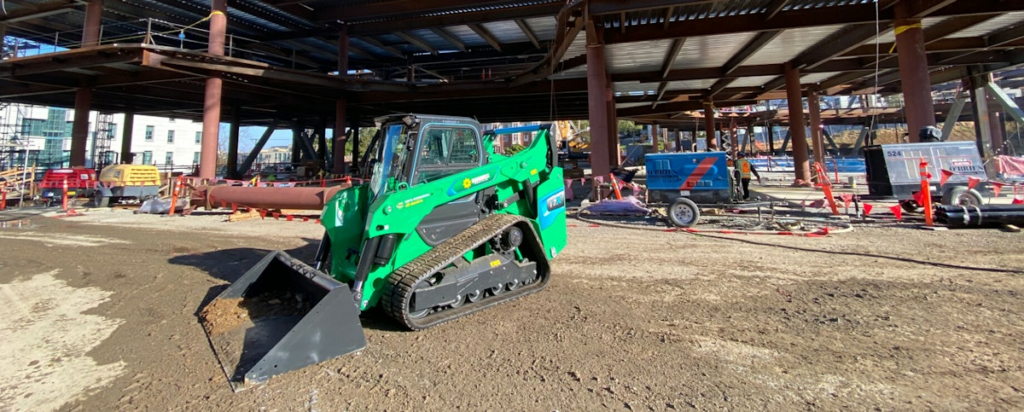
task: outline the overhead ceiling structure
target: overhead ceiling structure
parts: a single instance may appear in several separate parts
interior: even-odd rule
[[[0,24],[6,31],[9,55],[17,48],[18,58],[0,61],[0,99],[32,103],[73,106],[75,88],[94,87],[93,109],[193,118],[202,117],[204,79],[212,73],[224,74],[224,106],[237,108],[244,123],[261,124],[278,117],[322,121],[335,115],[334,99],[348,98],[348,111],[368,119],[383,113],[414,111],[473,116],[482,121],[520,121],[587,118],[587,44],[602,44],[618,117],[667,124],[684,121],[681,112],[702,109],[708,100],[716,107],[751,104],[759,100],[784,97],[784,68],[787,63],[800,70],[802,85],[826,95],[901,92],[901,81],[895,43],[895,0],[463,0],[230,0],[227,4],[227,51],[224,57],[206,55],[210,0],[103,0],[100,47],[80,48],[87,1],[70,0],[7,0]],[[897,0],[905,2],[924,28],[929,80],[935,85],[957,80],[975,72],[1011,71],[1024,63],[1024,2],[1003,0]]]

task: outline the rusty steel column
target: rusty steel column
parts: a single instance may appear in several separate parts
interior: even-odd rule
[[[212,179],[216,177],[217,157],[218,153],[221,112],[222,80],[219,73],[213,73],[206,81],[204,102],[203,123],[199,177],[203,179]],[[208,53],[212,55],[223,56],[224,52],[226,29],[227,24],[226,15],[226,0],[212,0],[208,49]]]
[[[72,138],[69,161],[70,161],[70,167],[85,167],[86,151],[89,127],[89,117],[91,109],[92,97],[92,87],[82,87],[77,89],[75,99],[75,109],[72,131]]]
[[[332,173],[339,174],[347,173],[345,157],[346,153],[347,136],[345,132],[347,109],[347,101],[343,96],[336,101],[336,114],[332,140],[333,150],[333,164],[331,169]],[[357,152],[359,148],[354,146],[353,153]]]
[[[348,67],[349,38],[347,25],[342,25],[339,35],[338,50],[338,75],[343,76],[347,75]]]
[[[607,176],[610,171],[610,153],[608,152],[610,136],[607,116],[608,106],[606,100],[607,78],[605,64],[604,46],[600,44],[587,44],[587,72],[588,104],[590,127],[590,143],[592,176]]]
[[[619,144],[619,137],[617,123],[617,116],[614,98],[614,93],[611,87],[610,75],[607,80],[606,97],[608,128],[609,133],[608,135],[610,167],[614,168],[621,166],[621,152]]]
[[[714,118],[714,109],[713,102],[710,98],[705,100],[703,105],[706,136],[707,151],[713,151],[718,148],[716,136],[716,128]]]
[[[358,168],[361,154],[360,147],[360,129],[358,121],[359,119],[359,114],[354,114],[351,122],[351,126],[350,131],[353,145],[352,154],[352,160],[351,164]]]
[[[103,0],[89,0],[87,5],[82,36],[82,47],[95,46],[99,44],[100,28],[102,19]]]
[[[895,28],[898,62],[904,102],[904,111],[909,130],[909,142],[919,142],[918,131],[927,126],[934,126],[936,122],[934,108],[932,100],[927,58],[925,52],[924,34],[920,19],[901,18],[907,16],[906,8],[912,3],[908,1],[899,1],[895,7]]]
[[[820,108],[818,92],[814,90],[808,90],[807,97],[812,146],[815,162],[823,166],[825,165],[824,161],[825,157],[824,141],[822,132],[820,112]]]
[[[735,159],[737,154],[741,149],[739,143],[738,131],[735,120],[734,118],[730,123],[728,130],[729,130],[729,139],[731,148],[730,152],[731,156]]]
[[[132,141],[134,122],[134,109],[129,109],[125,111],[123,124],[120,163],[125,164],[131,164],[133,161],[133,156],[131,152]]]
[[[226,170],[226,177],[233,179],[239,178],[242,174],[238,169],[238,152],[240,131],[241,119],[241,106],[237,104],[232,105],[230,130],[227,153]]]
[[[808,147],[803,109],[799,70],[793,67],[788,61],[785,65],[785,75],[790,124],[789,131],[793,147],[793,154],[795,178],[794,183],[808,185],[810,184],[810,174],[808,154]]]

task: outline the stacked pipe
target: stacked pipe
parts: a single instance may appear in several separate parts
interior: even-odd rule
[[[935,211],[937,220],[951,228],[959,228],[1008,225],[1024,226],[1024,205],[985,205],[981,206],[965,205],[942,205],[936,207]]]

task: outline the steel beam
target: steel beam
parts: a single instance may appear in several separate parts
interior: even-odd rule
[[[928,61],[925,51],[924,33],[922,28],[920,19],[901,19],[896,21],[896,38],[900,77],[904,100],[904,111],[910,134],[909,139],[911,143],[919,142],[918,131],[927,126],[933,126],[935,122],[935,115],[931,92],[931,82],[929,76]],[[903,9],[901,1],[896,7],[898,13]]]
[[[70,154],[70,167],[84,167],[86,159],[86,149],[88,137],[89,123],[89,116],[92,105],[92,97],[93,91],[91,87],[82,87],[76,90],[74,119],[72,129],[72,138]]]
[[[940,140],[944,141],[948,140],[958,120],[967,101],[967,98],[963,96],[958,96],[954,101],[950,108],[950,109],[943,124],[942,133]]]
[[[587,44],[587,74],[588,102],[590,126],[590,139],[592,176],[607,176],[610,171],[611,155],[608,151],[609,146],[610,134],[608,119],[608,106],[606,100],[606,91],[608,87],[604,46],[600,44]]]
[[[991,79],[990,75],[984,73],[976,68],[971,68],[970,90],[976,135],[976,143],[978,147],[980,155],[987,165],[985,170],[989,173],[989,177],[994,177],[995,173],[994,167],[989,167],[990,162],[988,162],[994,154],[992,145],[990,114],[986,97],[986,88]]]
[[[86,12],[82,35],[82,47],[97,46],[100,42],[100,30],[103,7],[103,0],[89,0],[86,7]]]
[[[1024,123],[1024,112],[1016,103],[1016,102],[1005,93],[1002,88],[991,82],[986,85],[986,87],[990,95],[998,101],[1003,107],[1005,112],[1017,122]]]
[[[791,63],[786,63],[786,72],[785,77],[790,119],[790,135],[792,136],[795,179],[795,183],[809,184],[811,177],[809,166],[808,146],[803,113],[802,96],[799,70],[793,67]]]
[[[333,150],[333,164],[330,172],[337,174],[342,174],[347,173],[346,160],[345,162],[347,137],[345,130],[347,119],[347,99],[341,97],[336,101],[335,119],[332,142]],[[358,146],[354,145],[353,154],[358,151]]]
[[[203,122],[199,178],[204,179],[212,179],[216,177],[217,160],[219,141],[219,129],[221,117],[221,102],[223,81],[219,73],[215,73],[206,80],[204,99]],[[223,56],[227,23],[226,13],[227,11],[226,0],[211,0],[211,11],[208,53],[215,56]]]
[[[122,126],[122,139],[120,159],[120,163],[125,164],[131,164],[133,161],[133,156],[131,151],[133,134],[134,120],[134,110],[129,109],[124,112],[124,122]]]
[[[824,167],[825,153],[820,111],[820,101],[817,91],[813,90],[808,90],[807,95],[807,99],[809,119],[809,123],[813,153],[815,162]]]
[[[248,171],[251,169],[254,162],[271,136],[276,130],[279,120],[275,114],[274,119],[267,126],[263,134],[249,153],[246,158],[239,167],[238,170],[243,173]]]
[[[231,120],[229,132],[228,143],[226,167],[227,178],[234,179],[240,178],[241,174],[238,168],[238,152],[240,132],[241,123],[242,119],[241,114],[241,106],[237,104],[233,104],[231,112]]]
[[[710,97],[702,101],[706,136],[705,135],[707,150],[712,151],[718,148],[716,132],[717,126],[716,128],[714,117],[715,116],[714,103]]]

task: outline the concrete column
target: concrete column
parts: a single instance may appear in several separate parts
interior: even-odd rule
[[[713,102],[710,98],[704,101],[703,109],[704,107],[704,118],[706,134],[706,142],[707,148],[710,152],[718,148],[716,136],[716,128],[714,118],[714,111]]]
[[[130,109],[125,111],[124,116],[122,135],[121,153],[120,158],[122,164],[131,164],[133,161],[133,156],[131,151],[134,122],[134,110]]]
[[[84,167],[86,160],[86,148],[88,139],[89,119],[89,115],[91,110],[92,96],[92,87],[83,87],[77,89],[75,99],[75,109],[72,131],[72,138],[69,161],[71,167]]]
[[[226,163],[227,177],[235,179],[240,177],[243,171],[238,171],[238,161],[237,163],[239,142],[241,118],[241,106],[236,104],[232,106],[231,116],[231,120]]]
[[[206,81],[205,90],[203,120],[203,129],[201,143],[200,170],[199,177],[203,179],[215,179],[216,173],[221,113],[222,80],[219,73],[213,73]],[[226,0],[212,0],[211,11],[208,53],[214,55],[223,56],[224,52],[226,29],[227,24],[226,15]]]
[[[895,24],[896,41],[900,76],[904,99],[904,112],[910,133],[909,142],[919,142],[918,133],[920,129],[926,126],[935,125],[935,113],[932,100],[927,60],[925,52],[925,41],[920,19],[907,18],[909,13],[907,9],[912,2],[908,1],[901,1],[896,4],[894,12],[896,16]]]
[[[606,94],[607,88],[607,77],[606,72],[604,46],[600,44],[587,44],[587,70],[588,104],[590,127],[590,133],[591,167],[593,176],[607,176],[610,171],[609,141],[610,137],[610,131],[608,127]]]
[[[793,152],[795,175],[795,180],[800,180],[809,185],[811,176],[809,167],[808,148],[803,109],[799,70],[793,67],[788,61],[785,65],[785,75],[790,124],[789,131],[793,145]]]
[[[349,38],[347,25],[342,25],[339,35],[338,50],[338,74],[342,76],[346,75],[348,70]]]
[[[82,47],[95,46],[99,44],[100,38],[100,32],[103,4],[103,0],[89,0],[87,4],[82,37]]]
[[[616,108],[614,100],[614,93],[611,87],[610,75],[606,80],[607,87],[606,90],[606,100],[608,128],[609,166],[613,168],[621,166],[621,160]]]
[[[820,109],[818,92],[814,90],[808,90],[807,96],[812,146],[815,162],[823,166],[825,165],[824,161],[825,157],[824,141],[822,131],[820,113]]]
[[[347,110],[347,101],[343,96],[336,101],[336,112],[332,143],[333,145],[333,162],[331,172],[337,174],[343,174],[347,173],[346,161],[345,161],[347,137],[345,133]],[[358,147],[354,145],[353,153],[358,152]]]

